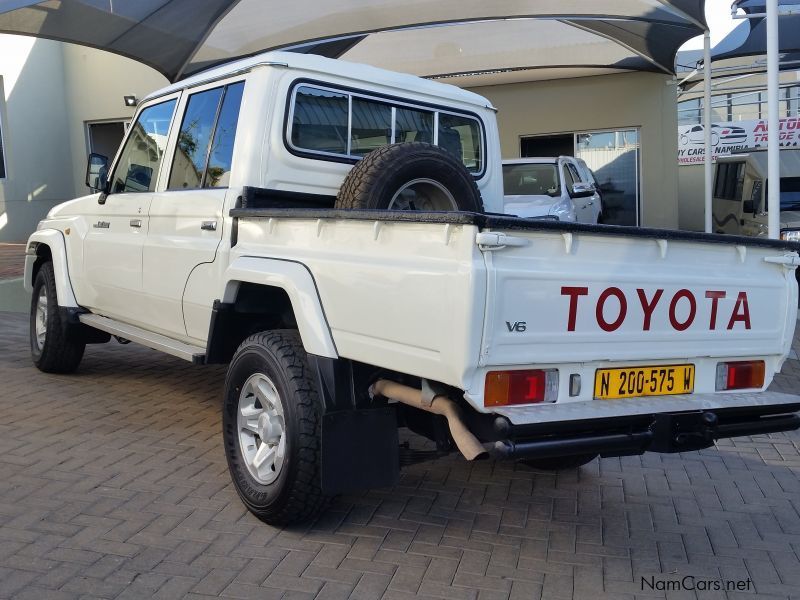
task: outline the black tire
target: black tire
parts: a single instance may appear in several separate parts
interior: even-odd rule
[[[29,326],[32,360],[38,369],[47,373],[70,373],[75,371],[81,362],[85,348],[85,342],[72,335],[63,320],[59,310],[53,264],[48,261],[40,266],[34,281],[30,312]],[[43,340],[37,333],[37,323],[44,326]],[[40,311],[40,296],[45,300],[44,311]]]
[[[257,517],[270,525],[281,526],[313,519],[325,509],[330,499],[321,492],[320,481],[321,450],[320,445],[321,413],[320,400],[299,335],[296,331],[286,330],[260,332],[247,338],[238,348],[229,366],[226,378],[223,411],[223,438],[228,465],[236,490],[246,507]],[[240,397],[246,389],[246,383],[260,374],[266,376],[274,387],[282,406],[283,418],[282,435],[285,439],[284,458],[274,481],[262,483],[251,472],[240,439],[239,421]]]
[[[483,212],[483,205],[479,190],[472,175],[454,154],[438,146],[420,142],[408,142],[384,146],[371,152],[355,165],[343,182],[334,204],[336,209],[388,209],[398,191],[411,181],[419,180],[434,182],[430,184],[419,184],[423,193],[426,188],[431,192],[428,197],[420,196],[420,207],[407,199],[401,204],[396,203],[391,208],[401,210],[456,210],[472,212]],[[437,185],[450,193],[448,198],[438,192]]]
[[[519,462],[537,470],[556,471],[578,468],[589,463],[597,457],[597,454],[582,454],[576,455],[557,457],[551,457],[535,459],[524,459]]]

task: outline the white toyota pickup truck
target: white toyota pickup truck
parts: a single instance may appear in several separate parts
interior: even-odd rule
[[[445,85],[367,67],[298,54],[269,53],[212,70],[157,92],[143,101],[115,159],[91,155],[86,180],[95,193],[54,207],[28,241],[24,283],[32,293],[30,333],[33,362],[44,372],[76,371],[87,344],[131,340],[198,364],[228,363],[223,404],[223,441],[233,481],[247,508],[274,525],[313,518],[334,494],[361,488],[391,485],[399,475],[398,427],[407,427],[435,441],[440,451],[459,450],[468,461],[493,455],[551,469],[579,466],[595,457],[704,449],[720,438],[796,429],[800,398],[765,391],[789,353],[796,321],[798,244],[762,239],[521,219],[500,215],[503,200],[501,161],[494,109],[480,96]]]

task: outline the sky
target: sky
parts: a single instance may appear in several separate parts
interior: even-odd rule
[[[712,47],[721,41],[730,31],[735,26],[742,21],[732,19],[730,12],[731,0],[706,0],[705,8],[706,18],[711,30],[711,41]],[[681,50],[694,50],[703,48],[703,39],[701,35],[689,41],[681,47]]]

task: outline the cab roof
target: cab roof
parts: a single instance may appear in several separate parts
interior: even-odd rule
[[[357,63],[323,57],[318,55],[279,51],[272,51],[259,54],[204,71],[149,94],[142,102],[158,97],[213,81],[249,71],[262,66],[285,68],[321,75],[332,75],[338,77],[351,79],[355,82],[366,82],[370,84],[393,89],[398,93],[411,92],[456,101],[491,110],[495,110],[489,101],[482,96],[455,86]]]

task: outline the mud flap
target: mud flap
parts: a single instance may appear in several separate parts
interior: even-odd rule
[[[323,415],[321,435],[321,486],[324,494],[331,495],[366,489],[391,486],[397,483],[399,476],[399,442],[396,415],[393,407],[357,410],[353,409],[330,412]]]

